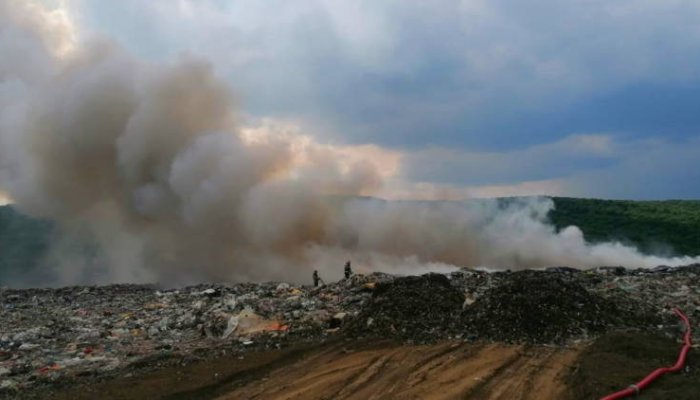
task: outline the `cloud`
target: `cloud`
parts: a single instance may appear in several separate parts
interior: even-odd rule
[[[700,199],[700,170],[695,165],[700,156],[700,136],[679,140],[647,139],[630,141],[621,146],[617,156],[619,160],[613,167],[597,170],[581,171],[570,179],[572,195],[591,197],[600,197],[634,199]]]
[[[616,162],[613,136],[600,134],[587,135],[572,135],[555,142],[535,145],[527,148],[499,152],[487,151],[435,148],[408,152],[404,157],[406,179],[413,181],[447,183],[464,185],[513,184],[524,181],[562,179],[581,170],[599,168]]]
[[[568,164],[606,166],[609,158],[630,158],[611,135],[573,135],[557,141],[504,152],[446,150],[402,151],[375,144],[341,144],[309,135],[302,126],[274,118],[255,118],[242,112],[213,64],[190,54],[163,63],[140,58],[107,39],[82,42],[68,53],[53,50],[63,42],[26,41],[28,58],[40,53],[48,63],[38,76],[21,76],[22,70],[8,68],[2,84],[21,82],[24,95],[14,98],[12,90],[0,91],[3,108],[0,115],[0,185],[24,212],[55,220],[61,233],[48,259],[60,284],[155,281],[170,284],[211,280],[304,279],[313,268],[329,274],[337,270],[329,260],[357,259],[365,270],[435,268],[485,265],[502,269],[564,265],[586,267],[610,264],[640,267],[694,262],[698,257],[658,258],[617,243],[587,245],[579,229],[572,226],[558,233],[546,220],[553,203],[547,198],[518,199],[507,203],[495,200],[456,202],[386,201],[362,197],[393,193],[395,197],[433,196],[444,199],[461,195],[562,190],[577,174]],[[33,3],[26,11],[36,23],[26,25],[23,13],[3,13],[2,21],[35,40],[53,20],[37,18],[48,10]],[[490,176],[486,183],[460,178],[466,170]],[[538,171],[542,179],[521,180],[520,170]],[[653,146],[639,141],[636,148],[653,156]],[[190,13],[190,3],[180,3],[181,13]],[[92,250],[88,256],[79,250],[88,244]],[[427,181],[421,181],[421,165],[427,172]],[[448,168],[430,167],[441,162]]]
[[[562,180],[526,181],[508,185],[482,185],[466,186],[425,182],[412,182],[399,179],[388,181],[384,188],[377,193],[379,197],[392,200],[408,200],[441,201],[447,200],[456,201],[462,201],[466,199],[529,196],[560,196],[571,193],[570,183]]]
[[[638,139],[620,134],[581,134],[566,137],[559,141],[537,145],[522,149],[501,152],[435,148],[405,153],[402,157],[402,180],[409,183],[394,191],[395,197],[408,196],[411,192],[423,198],[452,198],[534,195],[551,195],[635,199],[660,199],[671,198],[692,199],[700,197],[700,174],[693,165],[700,155],[700,135],[679,140],[655,138]]]
[[[298,116],[319,132],[342,141],[414,148],[429,145],[449,147],[478,147],[492,150],[521,147],[554,141],[575,131],[622,131],[638,126],[624,110],[630,88],[645,84],[653,93],[698,82],[700,40],[695,24],[700,14],[700,5],[690,0],[621,2],[577,1],[563,5],[555,1],[370,2],[308,1],[301,5],[269,0],[256,2],[164,1],[141,2],[130,0],[119,2],[78,4],[77,10],[92,28],[115,36],[142,56],[159,59],[172,58],[184,50],[212,59],[218,71],[229,77],[244,99],[249,111],[260,116]],[[574,118],[581,107],[591,107],[606,98],[605,126],[590,126],[590,122]]]
[[[76,27],[72,22],[65,8],[49,9],[33,3],[19,0],[3,0],[0,4],[0,20],[3,24],[0,28],[0,51],[4,56],[0,62],[0,80],[36,80],[46,76],[49,72],[46,68],[51,68],[55,63],[54,59],[60,59],[69,55],[75,49],[77,37]]]

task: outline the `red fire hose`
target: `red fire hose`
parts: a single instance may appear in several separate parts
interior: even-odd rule
[[[603,397],[601,400],[609,400],[622,399],[637,394],[655,380],[668,372],[677,372],[684,366],[687,354],[691,348],[691,327],[688,319],[679,308],[674,309],[674,311],[682,320],[686,327],[684,338],[684,345],[681,350],[678,358],[674,366],[661,368],[655,370],[637,383],[632,385],[625,389]]]

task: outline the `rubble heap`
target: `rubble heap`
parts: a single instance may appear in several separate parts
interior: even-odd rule
[[[27,398],[29,392],[43,393],[60,385],[143,373],[144,368],[158,368],[165,362],[183,363],[230,353],[240,354],[256,349],[274,349],[305,342],[319,343],[334,335],[356,338],[371,337],[388,338],[411,342],[425,342],[445,339],[523,341],[537,343],[549,343],[581,339],[612,327],[654,330],[677,337],[677,319],[671,307],[679,307],[690,317],[695,334],[700,332],[700,264],[679,268],[660,267],[650,270],[628,270],[621,268],[600,268],[583,271],[560,267],[546,271],[491,272],[462,269],[444,275],[430,274],[418,277],[400,277],[380,273],[357,275],[320,287],[278,282],[219,285],[206,284],[176,289],[165,289],[150,285],[114,285],[98,287],[72,287],[52,289],[20,289],[0,288],[0,398]]]
[[[342,281],[319,288],[283,283],[242,283],[230,285],[205,284],[177,289],[163,290],[151,285],[113,285],[98,287],[70,287],[54,289],[18,289],[0,288],[0,398],[25,389],[54,385],[87,376],[103,376],[127,371],[134,365],[152,365],[151,361],[171,357],[199,358],[213,355],[223,351],[233,352],[275,348],[305,341],[319,342],[334,331],[327,328],[342,315],[356,315],[372,293],[364,287],[394,278],[378,273]]]
[[[645,314],[646,307],[633,308],[629,307],[621,308],[615,303],[588,290],[578,282],[559,273],[522,271],[505,275],[501,283],[489,289],[471,304],[466,306],[463,314],[466,330],[482,339],[488,339],[497,341],[541,343],[563,342],[572,337],[586,337],[593,333],[600,333],[612,327],[639,326],[640,322],[647,323],[651,320],[659,322],[654,316]]]
[[[464,298],[461,292],[452,286],[446,275],[436,274],[428,274],[421,276],[400,277],[389,283],[378,284],[370,301],[345,331],[353,337],[374,336],[385,338],[395,338],[415,342],[426,342],[438,340],[458,331],[460,327],[459,315]]]

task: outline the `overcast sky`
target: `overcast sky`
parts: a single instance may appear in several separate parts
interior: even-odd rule
[[[231,1],[143,0],[100,1],[78,0],[65,2],[82,38],[110,37],[138,56],[156,62],[175,60],[184,55],[208,59],[237,95],[244,113],[249,120],[266,119],[291,122],[323,142],[344,145],[373,144],[402,154],[402,177],[418,188],[446,188],[456,193],[483,195],[554,194],[589,197],[649,199],[700,198],[700,2],[691,0],[569,0],[364,1],[282,0]]]

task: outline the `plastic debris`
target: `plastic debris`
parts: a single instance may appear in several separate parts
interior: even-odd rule
[[[686,267],[631,270],[608,268],[581,271],[564,268],[525,272],[487,272],[464,269],[445,275],[431,274],[420,277],[400,277],[379,273],[367,275],[355,274],[349,278],[317,288],[290,283],[245,283],[226,285],[203,285],[174,289],[142,285],[114,285],[99,287],[72,287],[53,289],[19,289],[0,288],[0,392],[21,398],[17,391],[33,390],[72,379],[90,379],[112,374],[133,372],[131,368],[160,365],[159,356],[190,358],[203,357],[221,350],[241,352],[267,348],[271,349],[302,341],[319,342],[331,335],[345,335],[350,338],[377,336],[412,342],[425,342],[449,339],[462,340],[500,340],[545,343],[586,338],[616,327],[669,331],[675,337],[676,322],[670,309],[673,305],[700,315],[700,264]]]

